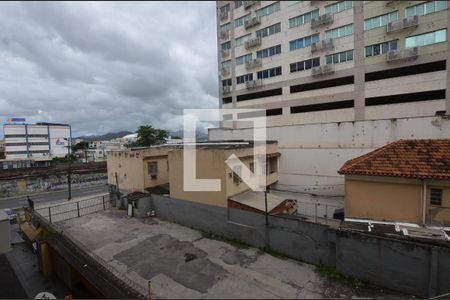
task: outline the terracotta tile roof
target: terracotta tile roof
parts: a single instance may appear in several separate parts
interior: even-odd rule
[[[419,139],[415,140],[400,140],[387,145],[376,150],[346,162],[338,172],[341,174],[352,174],[382,176],[389,176],[413,178],[424,179],[450,179],[450,139]]]

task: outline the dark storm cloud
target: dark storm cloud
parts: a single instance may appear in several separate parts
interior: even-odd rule
[[[89,2],[85,3],[65,2],[31,3],[7,2],[0,5],[0,117],[23,116],[32,121],[66,122],[71,123],[76,135],[123,130],[133,130],[141,124],[152,124],[156,126],[171,129],[182,128],[182,108],[217,108],[217,73],[215,11],[215,2],[141,2],[137,3],[121,2]]]

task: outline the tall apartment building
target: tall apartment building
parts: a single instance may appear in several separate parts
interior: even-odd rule
[[[447,30],[450,16],[447,1],[217,1],[217,21],[220,108],[260,108],[266,111],[268,126],[384,119],[450,114],[450,65],[449,30]],[[230,115],[224,115],[223,127],[233,127]],[[246,127],[239,122],[233,126]]]
[[[45,123],[27,124],[24,119],[12,119],[3,125],[3,129],[5,145],[5,154],[7,160],[29,159],[38,160],[49,160],[55,157],[64,157],[68,152],[68,146],[71,147],[71,129],[70,125],[65,124]]]

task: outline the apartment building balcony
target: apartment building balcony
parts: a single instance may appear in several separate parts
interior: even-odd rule
[[[250,70],[261,67],[262,65],[262,60],[261,58],[257,58],[246,62],[245,65],[246,70]]]
[[[223,86],[222,89],[222,93],[225,94],[229,94],[231,91],[231,86]]]
[[[332,39],[327,39],[320,41],[316,42],[311,45],[311,53],[314,53],[319,51],[323,51],[330,50],[334,49],[334,43]]]
[[[231,53],[230,49],[222,49],[221,52],[221,58],[224,59],[229,58]]]
[[[223,29],[220,33],[220,40],[225,41],[229,40],[230,36],[229,31],[223,31]]]
[[[334,64],[328,64],[324,65],[315,67],[312,68],[312,76],[317,77],[317,76],[321,76],[330,75],[335,73],[335,68]]]
[[[244,1],[244,4],[243,5],[245,10],[247,10],[254,6],[256,6],[260,4],[262,2],[260,1]]]
[[[249,89],[253,89],[258,88],[262,86],[262,79],[258,79],[256,80],[251,80],[246,82],[246,88]]]
[[[254,17],[244,23],[245,29],[248,29],[258,25],[260,25],[261,21],[261,17]]]
[[[419,16],[410,16],[412,17],[408,17],[401,20],[391,22],[387,24],[387,28],[386,29],[387,33],[393,32],[401,30],[412,27],[415,27],[419,25]]]
[[[334,19],[333,14],[327,13],[322,15],[321,15],[318,17],[311,20],[311,28],[314,29],[324,25],[327,25],[333,23]]]
[[[260,37],[256,37],[256,38],[251,39],[245,42],[245,49],[248,49],[256,47],[261,45],[261,39]]]
[[[220,15],[220,20],[223,21],[227,21],[229,19],[230,13],[228,12],[221,12]]]
[[[386,61],[389,63],[394,63],[416,59],[419,55],[419,51],[418,47],[413,47],[415,48],[406,49],[402,49],[391,51],[386,54]]]
[[[231,73],[230,68],[222,68],[221,71],[221,76],[224,77],[230,76]]]

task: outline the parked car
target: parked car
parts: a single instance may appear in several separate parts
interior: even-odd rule
[[[334,220],[335,219],[344,220],[345,218],[344,208],[339,208],[341,209],[336,209],[333,215]]]
[[[8,215],[9,219],[10,222],[13,223],[17,221],[17,216],[16,212],[12,209],[10,208],[6,208],[8,209],[4,209],[5,213]]]

